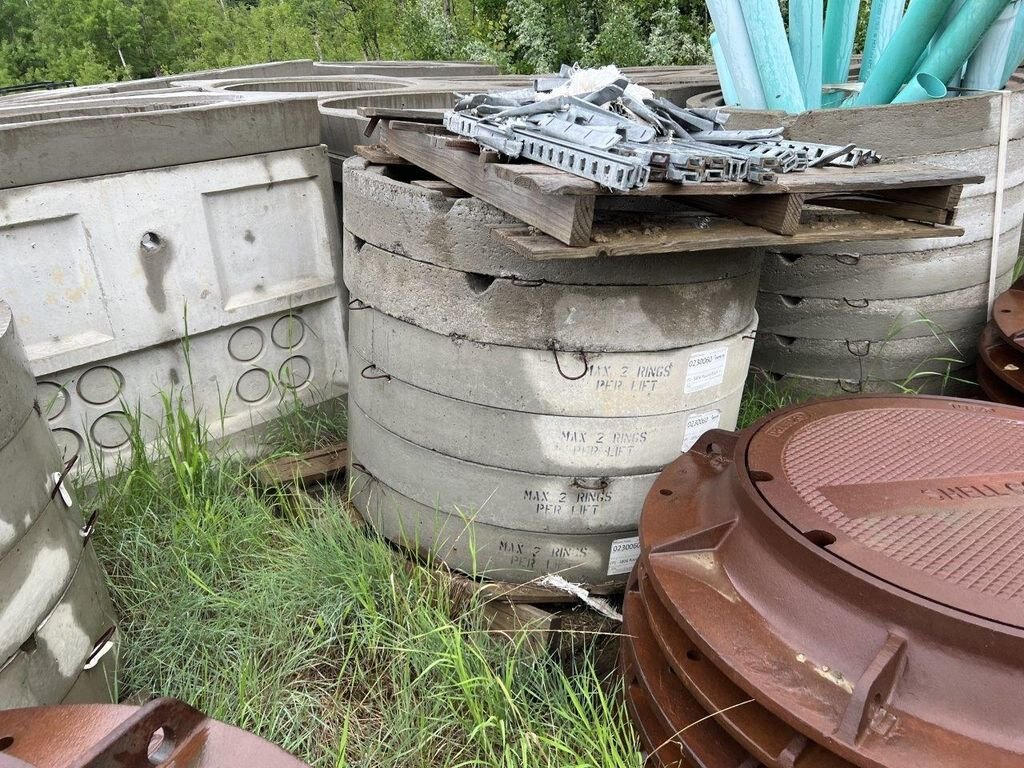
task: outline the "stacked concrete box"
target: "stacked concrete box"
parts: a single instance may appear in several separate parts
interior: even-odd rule
[[[0,708],[26,707],[72,701],[110,702],[115,681],[117,636],[115,616],[91,541],[92,526],[82,515],[64,477],[66,465],[36,402],[35,385],[16,331],[10,307],[0,301]]]
[[[145,439],[154,437],[164,414],[163,394],[180,395],[189,408],[197,407],[215,436],[238,437],[278,415],[296,399],[314,403],[344,392],[346,369],[338,283],[340,247],[326,152],[320,145],[317,106],[309,101],[248,100],[172,108],[164,104],[117,113],[0,123],[0,147],[10,151],[0,174],[0,206],[5,211],[0,231],[0,280],[16,313],[44,411],[67,456],[91,451],[110,465],[127,446],[126,411],[139,413]]]
[[[856,144],[876,149],[887,160],[908,160],[985,174],[984,184],[965,187],[955,222],[966,230],[963,237],[769,250],[766,256],[758,305],[761,322],[752,362],[784,383],[814,393],[915,390],[933,393],[971,379],[978,338],[987,318],[987,288],[994,233],[998,235],[996,291],[1007,288],[1018,252],[1024,204],[1024,82],[1018,74],[1011,83],[1011,112],[1001,225],[995,233],[995,203],[1001,96],[988,94],[920,103],[857,109],[812,111],[798,116],[733,109],[729,127],[743,128],[785,124],[787,138]],[[691,98],[690,105],[715,104],[718,93]]]
[[[708,429],[735,425],[756,322],[754,306],[760,262],[759,252],[737,251],[580,261],[530,262],[490,236],[492,228],[516,221],[476,198],[452,197],[416,185],[409,169],[389,170],[352,157],[344,166],[345,280],[353,298],[349,315],[350,394],[349,426],[354,504],[386,537],[432,552],[461,571],[521,582],[552,572],[599,589],[621,586],[633,562],[638,511],[658,471]]]

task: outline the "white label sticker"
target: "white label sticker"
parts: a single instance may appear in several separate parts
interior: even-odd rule
[[[684,389],[685,393],[695,392],[716,386],[723,381],[725,373],[728,354],[728,347],[723,346],[714,348],[693,354],[688,361]]]
[[[626,574],[631,571],[640,554],[639,536],[614,540],[611,546],[607,576]]]
[[[687,417],[684,434],[684,440],[681,450],[684,452],[688,451],[704,433],[719,426],[721,421],[721,413],[718,409],[706,412],[691,414]]]

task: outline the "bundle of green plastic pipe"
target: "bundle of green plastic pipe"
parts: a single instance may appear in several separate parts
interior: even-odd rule
[[[868,3],[867,26],[858,83],[847,83],[861,11],[862,0],[789,0],[787,29],[778,0],[705,0],[715,28],[712,49],[727,105],[758,109],[779,109],[792,113],[823,107],[868,106],[943,98],[955,87],[957,94],[1001,89],[1024,60],[1024,0],[909,0],[872,0]]]

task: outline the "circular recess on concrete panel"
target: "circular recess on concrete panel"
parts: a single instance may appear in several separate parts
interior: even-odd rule
[[[280,367],[278,373],[278,380],[282,385],[291,389],[298,389],[308,382],[312,376],[312,367],[310,361],[304,356],[299,355],[288,358]]]
[[[1024,352],[1024,277],[1020,277],[1011,287],[996,298],[993,309],[993,319],[1000,333],[1006,341]]]
[[[115,368],[105,365],[98,365],[87,370],[79,376],[77,386],[78,393],[86,402],[96,405],[105,404],[115,400],[123,390],[125,381],[122,373]]]
[[[53,436],[60,454],[65,461],[81,453],[84,448],[84,441],[81,435],[75,430],[67,428],[56,428],[52,430]]]
[[[637,569],[649,616],[658,602],[674,636],[683,637],[744,696],[802,736],[788,749],[770,764],[838,765],[809,761],[808,750],[817,745],[854,766],[1018,766],[1024,745],[1018,702],[1020,665],[1024,652],[1024,424],[1020,409],[955,398],[863,396],[817,401],[776,412],[741,433],[709,433],[661,474],[644,504],[640,527],[641,559]],[[743,746],[765,743],[736,720],[729,732],[751,736]],[[715,682],[713,676],[684,683],[691,693]],[[706,689],[704,708],[713,713],[718,706]]]
[[[274,323],[271,333],[271,337],[274,344],[283,349],[291,349],[297,347],[303,340],[305,333],[305,324],[299,315],[290,314],[281,317]]]
[[[253,326],[245,326],[236,330],[231,336],[228,343],[229,354],[236,360],[242,362],[249,362],[258,357],[263,350],[265,341],[263,331]]]
[[[129,442],[131,425],[127,416],[123,411],[111,411],[100,416],[93,422],[90,432],[93,442],[102,448],[113,449],[120,448]]]
[[[51,421],[58,418],[66,409],[69,395],[65,387],[56,382],[48,381],[39,381],[36,388],[36,399],[39,404],[44,416]]]
[[[256,403],[268,396],[271,390],[271,377],[268,371],[262,368],[252,368],[243,373],[239,378],[236,384],[236,392],[242,401],[248,403]]]

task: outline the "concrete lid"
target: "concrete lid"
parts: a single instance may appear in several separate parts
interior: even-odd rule
[[[154,168],[312,146],[320,144],[319,117],[315,101],[305,99],[264,98],[205,101],[192,96],[182,99],[175,95],[169,99],[146,98],[137,104],[77,105],[71,109],[40,113],[36,119],[25,120],[25,114],[15,115],[21,121],[0,125],[0,157],[5,158],[0,170],[0,189],[64,180]]]

